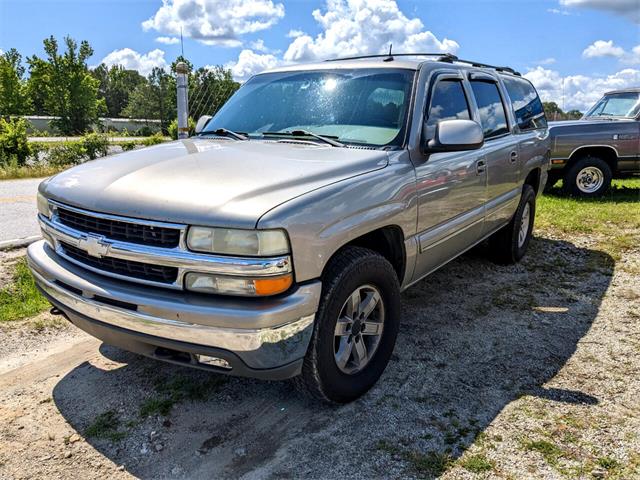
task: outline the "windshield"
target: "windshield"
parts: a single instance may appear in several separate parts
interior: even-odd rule
[[[273,73],[257,75],[243,85],[217,113],[207,125],[203,133],[212,132],[222,128],[246,134],[251,138],[262,138],[264,132],[278,132],[284,134],[302,131],[330,137],[342,143],[378,146],[402,144],[413,79],[415,72],[411,70],[386,69],[350,69]],[[278,138],[276,134],[270,133],[269,138]]]
[[[617,117],[634,118],[640,111],[640,93],[626,92],[628,93],[620,93],[605,95],[584,117]]]

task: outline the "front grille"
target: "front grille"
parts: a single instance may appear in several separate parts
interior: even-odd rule
[[[151,246],[160,247],[173,248],[178,246],[180,238],[180,230],[172,228],[133,223],[96,217],[60,207],[58,206],[57,211],[59,222],[73,229],[87,233],[93,233],[103,235],[109,239]]]
[[[174,283],[177,279],[178,269],[175,267],[161,266],[126,260],[108,257],[101,258],[90,256],[86,251],[62,242],[61,246],[65,255],[81,263],[97,269],[116,274],[131,277],[148,281],[170,284]]]

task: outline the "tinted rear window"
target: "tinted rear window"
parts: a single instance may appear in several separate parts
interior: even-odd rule
[[[471,81],[472,88],[480,114],[480,118],[485,138],[490,138],[502,135],[509,132],[507,124],[505,109],[496,83],[491,82],[481,81]]]
[[[516,120],[520,130],[530,130],[548,127],[542,103],[534,88],[528,81],[518,78],[502,76],[507,91],[511,100],[515,112]]]

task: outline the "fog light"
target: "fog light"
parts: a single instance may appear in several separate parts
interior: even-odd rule
[[[292,273],[280,276],[252,278],[222,276],[218,275],[192,272],[186,274],[185,279],[185,286],[187,290],[206,293],[213,293],[227,295],[254,296],[263,296],[274,295],[286,291],[293,283]]]

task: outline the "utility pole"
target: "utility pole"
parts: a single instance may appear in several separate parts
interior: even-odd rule
[[[189,73],[187,64],[183,62],[179,62],[176,66],[177,80],[177,109],[178,131],[178,139],[185,139],[189,137],[188,118],[188,73]]]

